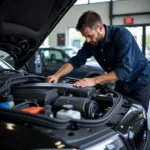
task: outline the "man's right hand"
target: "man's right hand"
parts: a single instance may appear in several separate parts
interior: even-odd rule
[[[46,82],[50,83],[54,82],[52,83],[57,83],[59,78],[61,78],[56,74],[55,74],[51,76],[47,76],[46,81]]]
[[[63,65],[59,70],[60,71],[58,71],[54,74],[52,76],[48,76],[46,79],[46,81],[49,83],[53,83],[51,82],[56,83],[57,83],[59,78],[62,76],[67,74],[73,70],[73,66],[69,63],[67,63]]]

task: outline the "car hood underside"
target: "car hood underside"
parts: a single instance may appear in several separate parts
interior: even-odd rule
[[[64,15],[75,2],[77,0],[41,0],[12,0],[1,0],[0,3],[0,48],[5,51],[9,53],[14,59],[16,67],[22,67],[22,66],[32,55],[42,43],[48,35]]]

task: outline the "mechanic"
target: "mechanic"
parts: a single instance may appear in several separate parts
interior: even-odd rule
[[[74,69],[78,68],[86,63],[87,58],[93,56],[100,65],[107,73],[107,74],[89,78],[85,78],[78,81],[73,84],[72,86],[85,88],[86,87],[94,86],[97,84],[102,84],[112,82],[116,82],[115,86],[115,90],[116,90],[122,94],[134,99],[138,101],[142,104],[146,111],[148,111],[149,102],[150,96],[150,66],[148,61],[143,54],[138,45],[132,34],[124,27],[111,26],[103,25],[100,15],[93,11],[87,11],[82,14],[78,21],[76,28],[84,36],[86,40],[82,48],[78,51],[77,55],[73,57],[54,74],[47,77],[47,82],[52,82],[56,83],[60,77],[69,73]]]

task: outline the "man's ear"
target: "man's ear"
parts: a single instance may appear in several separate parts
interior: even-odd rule
[[[98,24],[98,29],[97,27],[98,32],[102,32],[103,27],[102,24]]]
[[[100,31],[102,31],[103,27],[102,23],[101,25],[100,23],[99,26]]]

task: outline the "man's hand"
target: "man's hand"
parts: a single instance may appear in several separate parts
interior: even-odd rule
[[[85,88],[83,87],[88,87],[95,86],[97,84],[105,84],[106,83],[118,81],[119,79],[115,73],[116,72],[112,71],[106,74],[102,75],[92,78],[85,78],[78,81],[73,84],[73,86],[80,87]]]
[[[59,78],[61,78],[56,74],[55,74],[51,76],[47,76],[46,81],[46,82],[50,83],[54,82],[52,83],[57,83]]]
[[[47,82],[52,83],[50,82],[57,83],[59,78],[67,74],[73,70],[73,66],[69,63],[67,63],[63,65],[56,73],[51,76],[48,76],[46,79]]]
[[[78,87],[83,87],[81,88],[88,87],[95,86],[96,84],[95,78],[85,78],[83,79],[82,79],[74,83],[73,86]]]

